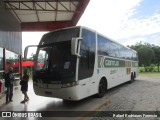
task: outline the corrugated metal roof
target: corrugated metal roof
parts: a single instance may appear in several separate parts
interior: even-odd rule
[[[4,0],[5,6],[5,8],[11,10],[22,26],[22,31],[32,31],[36,30],[40,31],[45,30],[50,30],[57,29],[64,26],[64,27],[76,25],[78,21],[83,13],[90,0]],[[56,28],[54,27],[57,26]]]

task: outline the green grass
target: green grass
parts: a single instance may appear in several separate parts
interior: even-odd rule
[[[148,77],[156,76],[154,77],[159,76],[160,76],[160,72],[142,72],[144,73],[139,73],[139,76],[147,76],[145,77],[149,76]]]

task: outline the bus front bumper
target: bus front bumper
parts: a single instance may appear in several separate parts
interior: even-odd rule
[[[36,95],[48,97],[60,98],[61,99],[74,101],[82,99],[86,97],[87,96],[83,93],[86,93],[82,90],[85,90],[81,88],[80,87],[79,85],[71,87],[65,88],[57,88],[59,87],[52,89],[54,88],[47,88],[41,87],[37,85],[33,85],[34,91]]]

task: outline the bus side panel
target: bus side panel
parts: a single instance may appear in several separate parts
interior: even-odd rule
[[[107,79],[107,83],[108,87],[107,89],[109,89],[116,86],[126,82],[129,81],[130,81],[130,74],[126,75],[126,68],[103,68],[99,69],[99,75],[97,75],[97,78],[100,79],[103,77],[105,77]]]

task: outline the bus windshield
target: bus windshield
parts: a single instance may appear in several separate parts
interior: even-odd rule
[[[42,78],[40,79],[44,78],[49,81],[63,81],[65,78],[65,81],[68,80],[70,81],[72,78],[72,81],[75,77],[76,65],[76,57],[72,55],[71,54],[71,41],[64,41],[62,42],[57,42],[50,45],[46,47],[39,47],[38,49],[36,63],[36,71],[40,73],[41,73],[41,75],[39,75],[39,77],[42,76]],[[42,71],[43,71],[43,75],[42,75]]]

